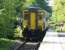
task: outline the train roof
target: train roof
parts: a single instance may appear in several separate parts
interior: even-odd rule
[[[29,11],[27,10],[32,11],[36,12],[34,11],[40,11],[44,12],[47,17],[49,16],[49,12],[47,12],[47,11],[40,8],[40,7],[36,5],[32,5],[27,8],[23,10],[25,11]]]

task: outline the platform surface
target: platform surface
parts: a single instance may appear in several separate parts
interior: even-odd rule
[[[39,48],[37,49],[40,50],[65,50],[65,33],[63,32],[64,33],[60,32],[62,33],[54,32],[47,32],[45,37],[42,41],[42,43],[41,43]]]

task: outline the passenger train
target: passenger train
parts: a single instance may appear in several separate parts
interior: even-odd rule
[[[40,7],[36,7],[32,6],[34,7],[30,7],[28,8],[23,10],[22,17],[22,27],[23,33],[22,31],[23,37],[24,39],[32,41],[41,41],[45,35],[46,33],[46,29],[47,31],[46,27],[46,23],[45,25],[46,21],[46,18],[45,18],[47,14],[47,12],[46,11],[39,8]]]

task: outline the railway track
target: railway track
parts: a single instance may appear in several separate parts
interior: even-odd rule
[[[41,42],[31,42],[23,41],[19,41],[14,44],[12,46],[10,50],[38,50],[40,43]]]

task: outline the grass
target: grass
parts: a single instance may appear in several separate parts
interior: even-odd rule
[[[7,39],[3,38],[0,38],[0,50],[10,50],[10,48],[14,41],[12,40]]]

